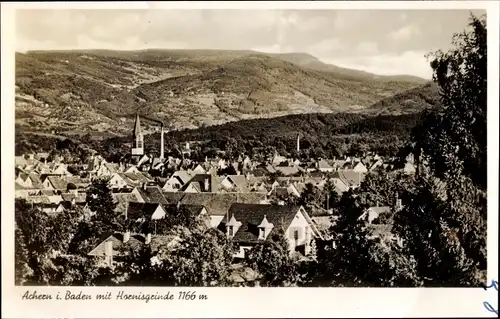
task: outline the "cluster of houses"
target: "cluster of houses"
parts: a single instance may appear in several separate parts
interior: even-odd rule
[[[304,207],[272,204],[270,200],[276,195],[300,197],[308,184],[321,189],[329,179],[339,194],[359,186],[367,173],[380,167],[387,169],[400,169],[411,175],[416,171],[411,159],[401,167],[394,167],[378,155],[370,155],[365,158],[323,159],[306,163],[284,157],[277,154],[265,163],[257,163],[248,157],[242,157],[233,163],[220,158],[208,159],[203,162],[192,162],[189,158],[155,157],[144,154],[144,145],[139,116],[134,127],[135,144],[132,153],[132,160],[127,163],[110,163],[98,155],[93,155],[88,163],[76,167],[63,163],[61,159],[52,158],[50,162],[47,152],[16,157],[15,196],[26,200],[50,215],[78,206],[87,211],[86,190],[94,178],[106,178],[116,205],[116,213],[126,218],[156,221],[165,218],[170,209],[182,207],[193,214],[206,217],[210,226],[222,230],[240,246],[234,258],[243,258],[247,250],[257,243],[267,240],[280,230],[285,232],[292,250],[308,254],[313,240],[322,240],[325,236],[320,229],[321,223],[330,222],[327,211],[307,212]],[[104,257],[110,264],[122,244],[153,245],[168,239],[153,232],[142,234],[128,232],[111,234],[102,240],[89,254]],[[369,210],[364,218],[371,222],[382,212],[394,208],[390,207],[374,207]],[[164,169],[174,172],[167,177],[153,177],[150,172]],[[234,167],[233,174],[220,174],[230,166]],[[189,151],[189,144],[184,149]]]

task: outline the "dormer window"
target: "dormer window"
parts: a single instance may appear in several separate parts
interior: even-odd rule
[[[261,240],[265,240],[271,231],[273,229],[274,225],[268,221],[266,216],[264,214],[264,217],[260,225],[258,226],[259,230],[259,239]]]
[[[241,222],[237,221],[233,215],[227,224],[227,233],[228,237],[234,237],[234,236],[241,225]]]

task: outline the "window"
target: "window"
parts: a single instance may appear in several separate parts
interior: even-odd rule
[[[265,229],[264,227],[260,227],[259,230],[259,239],[265,239],[266,236]]]
[[[234,235],[234,230],[233,226],[228,226],[228,235],[231,237],[235,236]]]
[[[294,240],[298,240],[299,238],[299,232],[298,230],[294,230],[293,232]]]
[[[137,148],[142,148],[143,146],[143,141],[140,139],[138,139],[137,142]]]

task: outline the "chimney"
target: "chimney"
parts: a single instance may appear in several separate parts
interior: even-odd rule
[[[164,131],[163,122],[161,125],[161,132],[160,149],[160,159],[164,159]]]
[[[151,242],[151,233],[149,233],[146,235],[145,244],[150,244]]]
[[[208,179],[211,179],[207,176],[205,179],[205,185],[204,185],[205,187],[205,191],[209,192],[207,191],[211,190],[209,188],[210,184],[210,180]]]
[[[130,232],[128,229],[123,235],[123,243],[125,243],[129,241],[130,237]]]

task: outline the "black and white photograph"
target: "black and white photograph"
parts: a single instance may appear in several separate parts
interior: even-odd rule
[[[15,180],[9,182],[14,190],[14,277],[10,279],[15,286],[180,287],[355,287],[359,288],[402,287],[485,287],[491,283],[487,254],[499,248],[487,246],[488,182],[499,177],[487,175],[487,154],[487,30],[487,10],[471,9],[361,9],[256,9],[18,9],[15,13],[15,134]]]

